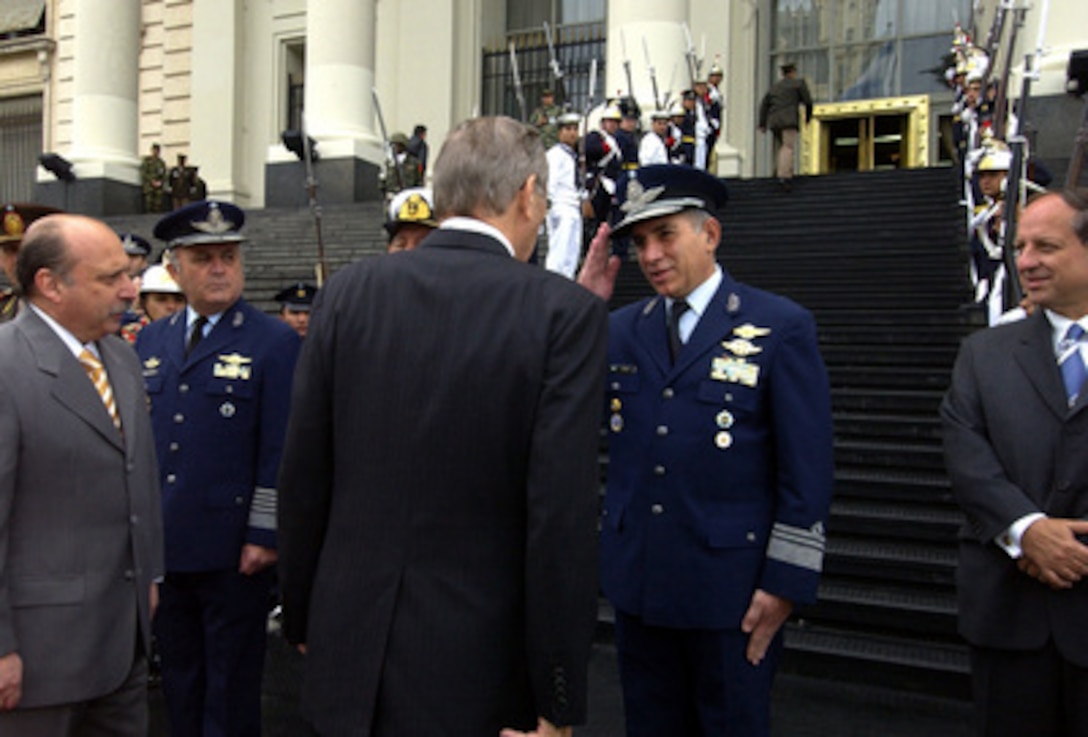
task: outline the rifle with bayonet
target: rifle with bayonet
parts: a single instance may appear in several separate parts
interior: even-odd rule
[[[633,86],[630,60],[627,53],[625,34],[622,28],[620,30],[621,41],[622,61],[627,84],[627,94],[633,101],[635,98]]]
[[[387,169],[391,169],[395,172],[397,187],[398,191],[404,188],[403,177],[389,138],[383,115],[378,92],[376,87],[372,87],[372,93],[375,110],[383,143],[384,152],[387,165]]]
[[[563,80],[564,74],[559,64],[554,45],[550,25],[544,21],[543,26],[549,52],[549,65],[552,71],[554,82],[556,97],[558,104],[565,109],[568,109]]]
[[[515,88],[515,92],[521,115],[520,119],[523,123],[528,120],[526,103],[519,71],[516,52],[514,42],[510,41],[509,49],[511,67]]]
[[[315,277],[318,288],[322,287],[327,276],[327,268],[324,249],[322,229],[322,209],[317,200],[317,183],[314,173],[313,163],[315,155],[311,148],[311,143],[305,126],[305,113],[302,113],[300,122],[306,177],[306,183],[308,202],[314,221],[317,241],[318,261],[315,267]]]
[[[1000,244],[1006,274],[1003,304],[1006,310],[1019,305],[1023,295],[1019,279],[1014,277],[1017,273],[1014,246],[1017,234],[1020,204],[1025,198],[1026,192],[1021,183],[1028,184],[1026,174],[1028,168],[1027,139],[1023,132],[1027,119],[1031,85],[1039,76],[1039,64],[1045,52],[1043,47],[1048,12],[1049,0],[1044,0],[1040,17],[1037,44],[1034,54],[1026,54],[1017,114],[1009,133],[1008,143],[1011,154],[1011,160],[1007,179]],[[1018,24],[1023,25],[1023,15],[1015,19]]]
[[[1013,22],[1005,55],[1001,77],[999,81],[996,98],[994,102],[992,114],[992,127],[995,138],[1004,140],[1006,133],[1006,124],[1009,113],[1007,109],[1008,96],[1007,91],[1013,54],[1020,29],[1023,27],[1027,9],[1022,7],[1014,9],[1013,16]]]
[[[656,76],[655,69],[651,62],[649,48],[645,37],[642,37],[642,44],[648,72],[652,87],[653,100],[656,110],[662,110],[662,104],[659,95],[658,86]]]
[[[591,62],[587,99],[581,123],[582,129],[579,144],[578,160],[579,166],[579,191],[584,198],[581,209],[584,217],[590,217],[592,212],[592,202],[588,188],[588,165],[586,153],[586,140],[589,132],[588,125],[589,116],[594,106],[598,68],[597,59],[593,58]],[[588,204],[589,214],[586,213]]]
[[[688,66],[691,85],[693,88],[695,82],[699,77],[699,71],[701,64],[701,60],[699,59],[695,49],[687,22],[684,22],[682,26],[685,38],[685,56]]]

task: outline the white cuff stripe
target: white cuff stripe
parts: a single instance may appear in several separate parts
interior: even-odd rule
[[[275,530],[277,518],[277,489],[264,487],[256,487],[251,504],[248,522],[249,527],[264,530]]]
[[[781,523],[775,523],[767,549],[767,558],[817,572],[822,571],[822,565],[825,542],[825,535],[820,531],[789,526]]]

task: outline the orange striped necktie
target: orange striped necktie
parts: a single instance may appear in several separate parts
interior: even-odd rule
[[[108,412],[115,426],[120,430],[121,426],[120,419],[114,398],[104,366],[100,360],[85,347],[79,355],[80,362],[86,371]]]

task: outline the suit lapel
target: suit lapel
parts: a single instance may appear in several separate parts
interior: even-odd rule
[[[146,410],[146,401],[142,382],[137,383],[129,380],[122,369],[123,361],[121,351],[131,350],[129,347],[113,340],[103,339],[98,344],[100,353],[107,371],[124,434],[123,439],[126,447],[130,447],[134,439],[133,430],[136,426],[136,411]]]
[[[186,310],[184,308],[168,318],[167,332],[168,336],[165,341],[165,352],[163,356],[159,356],[160,360],[166,360],[181,372],[185,365],[186,314]]]
[[[1014,357],[1023,370],[1028,380],[1052,412],[1060,418],[1066,418],[1070,413],[1060,372],[1052,345],[1052,327],[1041,310],[1029,319],[1014,350]],[[1074,411],[1082,408],[1083,402],[1079,402]]]
[[[28,338],[34,352],[38,369],[50,377],[52,397],[94,429],[119,450],[123,450],[122,438],[85,370],[65,344],[41,318],[28,308],[20,323]]]
[[[637,324],[638,344],[645,349],[662,374],[669,375],[673,370],[669,354],[665,307],[665,300],[660,297],[653,297],[646,303],[641,312]]]

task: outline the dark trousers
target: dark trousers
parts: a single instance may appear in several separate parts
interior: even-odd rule
[[[1088,737],[1088,669],[1076,666],[1063,658],[1051,640],[1042,649],[1030,651],[1016,651],[971,647],[972,682],[976,732],[981,737],[1020,737],[1024,735],[1045,735],[1049,737]]]
[[[770,733],[770,691],[782,648],[782,635],[780,630],[760,666],[753,666],[744,658],[749,638],[739,630],[706,630],[665,628],[647,625],[638,618],[617,611],[615,629],[628,737],[660,737],[664,735],[683,735],[687,737],[767,737]]]
[[[137,643],[132,669],[118,688],[107,694],[87,701],[41,708],[21,709],[0,713],[0,737],[147,737],[149,725],[147,684],[148,664],[144,648]],[[64,653],[58,653],[56,657],[64,657]]]
[[[261,682],[266,646],[266,633],[271,573],[263,572],[254,576],[245,576],[233,570],[193,573],[169,573],[160,587],[160,604],[155,620],[155,631],[162,663],[162,687],[166,701],[171,737],[259,737],[261,730]]]

